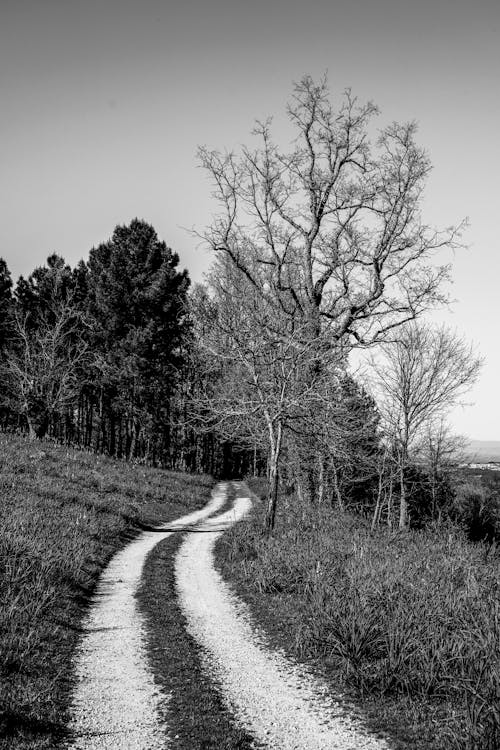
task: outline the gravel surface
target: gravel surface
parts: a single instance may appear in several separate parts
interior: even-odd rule
[[[179,519],[158,531],[144,533],[114,556],[100,578],[89,612],[83,624],[84,635],[76,657],[76,670],[77,684],[71,708],[70,739],[66,746],[79,750],[159,750],[168,745],[168,730],[159,719],[158,708],[169,697],[160,693],[147,666],[143,624],[135,598],[146,557],[153,547],[174,531],[195,524],[221,508],[226,497],[220,490],[213,494],[211,501],[202,509]]]
[[[217,537],[227,528],[245,516],[251,507],[250,493],[244,485],[240,485],[234,508],[203,523],[202,530],[214,532],[188,535],[177,556],[175,570],[181,605],[188,623],[188,630],[205,650],[207,668],[213,671],[223,687],[226,699],[239,720],[265,747],[277,750],[387,750],[389,746],[384,740],[373,737],[330,696],[327,686],[281,654],[267,649],[258,633],[251,625],[247,608],[230,591],[214,567],[212,550]]]

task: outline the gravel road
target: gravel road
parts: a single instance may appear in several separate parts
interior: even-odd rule
[[[147,664],[142,618],[137,607],[135,597],[146,557],[153,547],[175,530],[198,523],[221,508],[225,500],[225,493],[220,489],[214,493],[210,502],[202,509],[177,520],[161,531],[146,532],[116,554],[101,576],[87,617],[83,624],[84,635],[76,659],[77,684],[71,709],[70,738],[66,747],[78,750],[158,750],[168,745],[168,730],[159,719],[158,708],[169,697],[159,693]]]
[[[327,687],[281,654],[267,649],[252,626],[245,606],[230,591],[214,567],[212,549],[217,538],[227,528],[248,514],[251,504],[248,490],[241,484],[233,509],[206,521],[202,528],[213,533],[189,534],[180,549],[176,561],[176,577],[181,605],[187,620],[189,631],[205,650],[207,668],[214,672],[223,687],[226,699],[238,719],[265,747],[275,750],[388,750],[387,743],[368,734],[346,710],[329,697]]]

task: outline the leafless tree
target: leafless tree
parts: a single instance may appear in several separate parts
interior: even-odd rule
[[[316,84],[308,75],[295,85],[288,116],[297,133],[290,152],[284,152],[272,141],[270,121],[256,124],[254,134],[261,143],[253,150],[245,146],[239,155],[200,148],[199,156],[214,185],[220,213],[203,237],[215,252],[227,256],[260,295],[269,299],[286,315],[306,321],[313,339],[327,326],[332,341],[367,344],[380,340],[391,329],[412,318],[443,297],[441,286],[449,268],[432,266],[433,253],[440,248],[457,246],[461,227],[438,232],[422,222],[420,207],[422,192],[431,167],[427,155],[415,142],[416,124],[392,124],[381,131],[374,146],[369,140],[370,126],[377,109],[372,103],[361,105],[348,89],[336,112],[331,103],[326,79]]]
[[[87,345],[81,338],[82,319],[71,298],[56,303],[36,321],[30,321],[29,314],[24,315],[17,311],[13,318],[12,342],[0,366],[0,376],[3,386],[4,402],[16,411],[25,415],[28,424],[30,440],[42,436],[46,433],[51,419],[55,414],[62,413],[67,406],[71,404],[78,389],[78,369],[89,356]]]
[[[374,103],[360,104],[348,89],[335,110],[325,78],[318,85],[307,75],[294,88],[287,114],[296,136],[287,152],[273,142],[271,121],[257,122],[253,134],[257,140],[256,148],[243,147],[240,153],[224,153],[201,147],[198,155],[212,182],[219,211],[210,228],[201,236],[217,255],[226,259],[253,290],[253,298],[279,321],[287,319],[306,344],[310,363],[303,371],[306,381],[316,378],[328,350],[335,349],[337,359],[345,359],[353,346],[367,346],[383,340],[398,326],[412,320],[430,306],[445,300],[442,285],[448,276],[449,266],[435,266],[435,251],[459,246],[462,225],[439,231],[425,224],[420,211],[423,190],[431,167],[426,152],[415,143],[416,124],[391,124],[376,134],[372,121],[378,111]],[[311,477],[309,494],[314,495],[312,467],[318,465],[317,454],[303,452],[304,471]]]
[[[332,393],[338,381],[338,366],[333,349],[324,352],[321,369],[311,374],[310,364],[317,351],[318,341],[305,333],[303,322],[277,314],[276,308],[264,297],[258,294],[246,275],[241,274],[227,259],[221,257],[210,275],[210,295],[198,299],[198,308],[194,316],[198,327],[198,340],[209,358],[215,357],[216,376],[204,397],[195,404],[197,418],[205,414],[208,428],[215,427],[226,436],[268,448],[269,490],[266,525],[269,530],[274,526],[277,501],[280,463],[286,433],[303,433],[311,414],[319,412],[332,402]]]
[[[433,450],[436,450],[437,427],[449,410],[471,387],[479,376],[482,362],[468,343],[445,327],[433,328],[413,322],[400,329],[397,340],[380,345],[380,355],[372,360],[371,383],[389,436],[397,456],[400,490],[400,506],[399,527],[404,528],[409,520],[405,487],[405,470],[408,463],[410,451],[429,434],[433,435]]]

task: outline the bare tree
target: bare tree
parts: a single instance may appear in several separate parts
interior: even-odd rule
[[[432,500],[431,513],[433,519],[440,518],[441,513],[438,504],[438,497],[439,487],[443,477],[450,473],[457,465],[465,461],[467,454],[467,442],[464,437],[453,433],[444,418],[432,420],[425,428],[415,448],[415,458],[425,469],[429,479]]]
[[[338,383],[338,362],[332,349],[324,352],[321,369],[311,374],[310,365],[319,343],[304,331],[304,324],[277,312],[267,298],[259,295],[246,275],[241,274],[227,259],[221,258],[210,275],[210,296],[202,298],[194,317],[198,327],[198,339],[203,350],[220,364],[214,384],[195,405],[196,416],[205,415],[207,427],[216,428],[226,436],[253,445],[265,446],[268,450],[269,492],[265,526],[271,531],[274,525],[277,502],[280,464],[286,434],[303,434],[312,414],[317,414],[333,401],[332,395]]]
[[[393,443],[397,458],[400,489],[400,506],[399,527],[404,528],[408,522],[408,512],[405,485],[405,474],[410,452],[429,432],[436,437],[435,427],[440,423],[447,412],[470,388],[479,376],[482,361],[465,341],[445,327],[436,328],[412,323],[400,329],[397,341],[381,344],[381,356],[372,360],[372,384],[387,431]]]
[[[415,123],[401,125],[394,123],[382,130],[374,146],[369,139],[371,122],[378,109],[371,103],[362,106],[347,90],[336,112],[331,104],[326,79],[317,84],[307,75],[296,86],[287,112],[297,134],[289,153],[283,152],[271,139],[271,122],[257,123],[253,133],[261,143],[253,150],[245,146],[239,155],[200,148],[199,158],[212,180],[221,212],[203,236],[216,253],[225,255],[259,293],[272,301],[284,314],[307,321],[312,338],[317,338],[325,324],[332,341],[368,344],[382,339],[388,330],[409,320],[443,297],[440,284],[447,276],[448,268],[431,266],[432,254],[439,248],[457,246],[461,227],[438,232],[422,222],[420,207],[422,192],[431,166],[425,152],[415,144]]]
[[[199,161],[209,174],[220,209],[210,228],[201,236],[219,257],[224,257],[253,289],[254,296],[279,320],[289,319],[304,341],[308,341],[309,366],[303,370],[306,382],[316,377],[328,350],[335,349],[337,359],[346,359],[352,346],[367,346],[380,341],[401,324],[413,320],[431,305],[445,300],[441,284],[448,278],[449,267],[432,265],[437,249],[458,247],[462,226],[439,231],[425,224],[420,211],[422,193],[431,167],[426,152],[415,143],[416,124],[391,124],[376,134],[371,123],[378,110],[372,103],[362,104],[347,90],[336,110],[332,105],[326,79],[317,84],[308,75],[295,85],[287,113],[296,135],[288,151],[284,151],[272,140],[271,121],[257,122],[253,134],[257,140],[256,148],[243,147],[238,155],[200,148]],[[309,496],[314,496],[319,479],[314,466],[320,465],[316,454],[302,451],[304,471],[309,477]]]
[[[70,297],[53,304],[50,310],[35,321],[30,321],[29,314],[23,315],[18,311],[14,313],[11,346],[6,352],[0,367],[0,375],[3,385],[5,403],[19,413],[24,414],[28,424],[30,439],[44,436],[54,415],[62,413],[67,406],[71,404],[78,390],[79,367],[83,365],[89,355],[87,345],[81,338],[82,318]]]

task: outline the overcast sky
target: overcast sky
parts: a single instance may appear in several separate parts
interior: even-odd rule
[[[273,0],[246,2],[223,0],[144,0],[140,3],[126,0],[2,0],[0,12],[0,94],[2,105],[0,151],[0,253],[15,276],[29,273],[55,251],[72,265],[88,255],[89,249],[110,236],[116,224],[126,224],[136,215],[153,224],[161,238],[177,251],[194,280],[200,280],[211,259],[185,228],[204,228],[216,207],[211,204],[209,183],[195,161],[198,144],[230,149],[248,141],[254,119],[276,114],[275,135],[279,141],[283,111],[293,83],[307,73],[319,78],[326,70],[334,96],[349,86],[361,100],[373,99],[381,108],[380,126],[395,119],[419,121],[419,141],[428,151],[434,165],[424,203],[427,222],[444,227],[469,216],[468,250],[457,252],[454,262],[453,308],[438,316],[475,342],[487,360],[481,380],[470,397],[475,406],[453,412],[454,428],[475,439],[500,439],[499,351],[500,253],[497,228],[500,164],[500,4],[495,0],[410,0]]]

